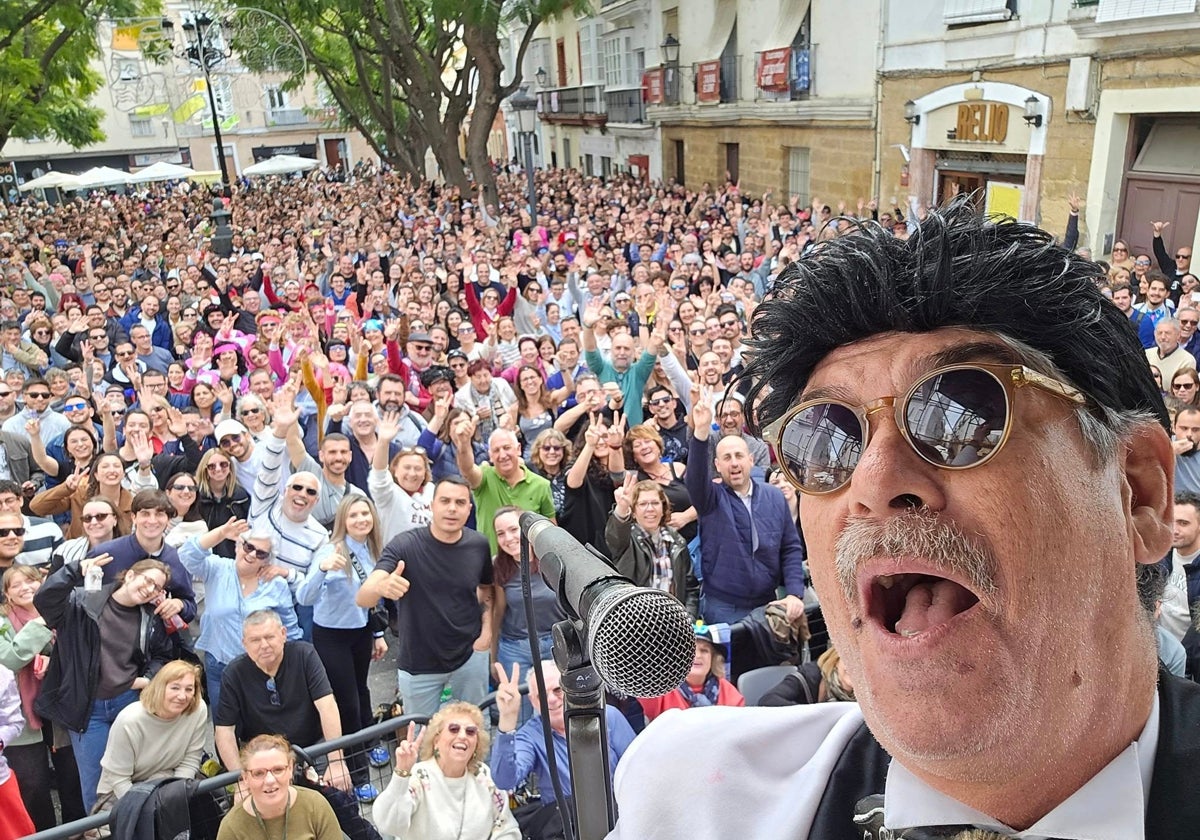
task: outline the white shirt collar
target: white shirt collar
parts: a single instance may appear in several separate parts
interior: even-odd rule
[[[885,787],[885,826],[889,828],[947,825],[970,825],[1030,840],[1057,838],[1064,840],[1144,840],[1145,810],[1151,783],[1159,729],[1159,699],[1156,691],[1151,711],[1140,737],[1073,794],[1025,831],[1017,833],[990,817],[931,788],[894,759],[890,765]]]

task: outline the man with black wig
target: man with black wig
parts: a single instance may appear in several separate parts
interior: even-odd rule
[[[906,242],[870,222],[824,243],[788,268],[754,319],[751,376],[766,434],[789,478],[805,495],[800,510],[815,591],[859,702],[756,711],[715,707],[665,715],[640,736],[622,762],[615,782],[620,821],[612,837],[768,837],[834,840],[869,837],[1177,838],[1194,836],[1200,823],[1200,687],[1165,673],[1156,659],[1151,592],[1172,538],[1172,455],[1167,414],[1129,320],[1095,288],[1103,269],[1056,246],[1049,234],[1023,223],[984,219],[963,199],[924,218]],[[681,754],[689,755],[688,773],[678,773]]]

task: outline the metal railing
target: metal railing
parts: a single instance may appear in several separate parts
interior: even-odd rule
[[[605,105],[610,123],[644,123],[646,119],[643,88],[638,87],[616,90],[606,89],[604,93]]]
[[[308,766],[333,751],[341,750],[348,759],[353,754],[365,754],[370,746],[380,741],[387,741],[411,722],[426,725],[430,717],[422,715],[403,715],[376,723],[357,732],[307,747],[293,747],[297,757]],[[64,840],[87,831],[109,826],[112,819],[112,811],[105,811],[86,818],[54,827],[29,836],[24,840]],[[222,818],[232,804],[232,797],[227,788],[237,783],[241,775],[240,771],[229,771],[199,781],[195,795],[212,795],[218,806]],[[391,753],[389,749],[389,764],[378,768],[367,765],[371,783],[376,785],[380,792],[392,776]],[[489,719],[488,711],[496,704],[494,691],[479,704],[485,715],[485,722]],[[370,823],[370,803],[359,802],[359,814]],[[214,826],[211,836],[217,834]],[[522,685],[522,694],[527,690]]]
[[[307,115],[303,109],[299,108],[277,108],[275,109],[269,109],[266,113],[266,118],[268,126],[298,125],[305,124],[309,121]]]

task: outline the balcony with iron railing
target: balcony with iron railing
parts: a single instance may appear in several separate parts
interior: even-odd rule
[[[639,86],[627,88],[605,88],[604,95],[606,110],[609,123],[641,124],[646,122],[646,116],[643,87]]]
[[[603,85],[593,84],[549,89],[538,92],[538,114],[544,122],[589,126],[603,126],[607,122],[606,99]]]

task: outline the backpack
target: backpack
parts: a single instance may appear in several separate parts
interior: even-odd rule
[[[112,836],[124,840],[192,840],[192,826],[189,804],[198,784],[197,780],[169,778],[137,783],[117,801],[111,812],[110,827]]]

